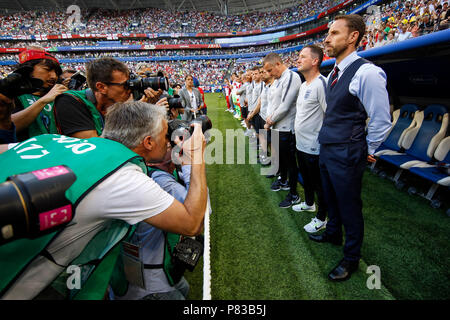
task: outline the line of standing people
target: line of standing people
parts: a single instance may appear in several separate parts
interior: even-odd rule
[[[347,280],[358,267],[361,254],[364,231],[361,194],[363,173],[367,163],[375,161],[373,154],[386,136],[391,126],[390,106],[386,86],[386,75],[382,69],[357,55],[356,50],[365,32],[364,19],[358,15],[342,15],[335,18],[324,41],[325,51],[328,56],[336,59],[333,71],[325,78],[319,70],[324,54],[320,46],[308,45],[302,49],[297,59],[298,69],[305,81],[295,72],[287,68],[278,54],[270,53],[262,60],[262,66],[256,71],[252,68],[253,75],[258,72],[262,81],[261,89],[253,111],[246,119],[254,119],[256,111],[262,123],[249,123],[259,133],[260,151],[260,163],[266,154],[265,141],[270,143],[271,160],[279,159],[278,174],[271,186],[272,191],[289,190],[286,198],[278,205],[282,208],[291,208],[298,212],[306,211],[318,213],[304,228],[312,241],[341,245],[345,231],[344,257],[328,275],[329,279],[335,281]],[[299,171],[303,180],[305,201],[301,202],[297,189]],[[256,80],[246,86],[255,91]],[[320,235],[316,233],[326,228]],[[315,201],[317,195],[317,207]]]

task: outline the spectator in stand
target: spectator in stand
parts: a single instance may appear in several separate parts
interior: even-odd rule
[[[442,9],[440,12],[438,20],[438,29],[441,30],[447,29],[449,26],[450,11],[448,8],[448,2],[444,2],[442,8]]]
[[[400,42],[406,40],[410,38],[412,38],[412,34],[409,30],[408,32],[408,27],[406,23],[402,23],[399,29],[400,31],[399,36],[398,34],[397,41]]]
[[[395,32],[396,31],[392,30],[387,34],[387,41],[386,39],[385,45],[391,44],[396,42],[395,37]]]

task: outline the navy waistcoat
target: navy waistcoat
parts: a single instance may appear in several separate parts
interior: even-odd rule
[[[346,143],[358,141],[365,139],[365,130],[367,114],[363,106],[358,97],[352,95],[349,91],[349,86],[353,77],[359,68],[364,64],[370,62],[362,58],[355,61],[347,68],[333,87],[331,87],[331,76],[326,89],[326,97],[327,107],[322,127],[319,133],[319,140],[320,144],[327,144]]]

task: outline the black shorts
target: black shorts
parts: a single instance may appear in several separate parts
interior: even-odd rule
[[[241,108],[242,114],[242,118],[245,118],[243,119],[247,118],[248,114],[248,107],[243,107]]]
[[[255,121],[255,116],[253,117],[252,118],[249,122],[251,126],[252,124],[253,128],[257,129],[256,128]]]
[[[256,131],[262,130],[264,129],[265,121],[258,113],[253,119],[254,119],[255,124],[254,126]]]

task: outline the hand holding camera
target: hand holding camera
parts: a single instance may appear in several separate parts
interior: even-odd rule
[[[64,85],[62,84],[55,84],[51,90],[41,98],[40,99],[43,103],[47,104],[54,101],[57,96],[63,93],[69,89]]]
[[[163,107],[167,110],[165,111],[169,111],[170,107],[169,108],[169,103],[167,97],[165,97],[161,99],[156,102],[156,105]]]
[[[183,157],[183,163],[186,162],[189,164],[203,164],[203,157],[206,146],[206,140],[203,134],[202,130],[202,126],[200,122],[195,122],[190,124],[194,129],[194,130],[190,138],[185,141],[182,145]]]
[[[163,93],[162,89],[158,89],[157,91],[151,88],[146,88],[143,92],[143,94],[140,100],[142,102],[144,102],[154,104],[158,104],[159,98]]]

